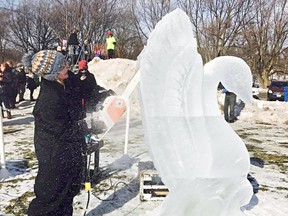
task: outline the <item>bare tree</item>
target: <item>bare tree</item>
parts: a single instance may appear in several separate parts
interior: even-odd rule
[[[50,3],[54,3],[53,10],[49,15],[52,24],[53,21],[55,28],[58,24],[58,29],[59,33],[62,29],[62,36],[68,37],[71,32],[75,29],[80,30],[82,38],[96,39],[103,34],[99,34],[98,32],[108,31],[106,30],[113,28],[119,10],[118,5],[119,0],[50,0]],[[59,20],[60,22],[62,28],[59,27]]]
[[[7,40],[6,40],[8,32],[6,31],[10,29],[4,28],[0,31],[0,60],[2,63],[5,59],[6,52],[7,48]],[[9,17],[10,15],[8,11],[6,10],[0,10],[0,25],[3,27],[8,25],[9,21]]]
[[[245,44],[243,44],[243,48],[247,57],[258,80],[265,86],[267,86],[270,77],[277,71],[281,70],[285,72],[285,59],[283,62],[287,48],[288,24],[287,9],[287,0],[255,0],[255,4],[253,8],[253,13],[251,16],[255,17],[249,24],[243,33],[245,38]]]
[[[226,55],[233,51],[239,38],[239,35],[243,30],[248,19],[247,18],[253,4],[253,0],[218,0],[214,1],[208,0],[177,0],[178,4],[190,17],[191,21],[195,28],[195,32],[198,43],[199,51],[204,59],[205,62],[210,60],[218,56]]]
[[[117,57],[123,58],[124,57],[132,59],[136,59],[136,58],[142,50],[143,48],[143,36],[139,33],[135,27],[134,22],[134,13],[132,13],[131,8],[131,1],[122,1],[121,5],[118,6],[121,8],[119,11],[119,16],[118,16],[115,24],[117,43],[116,49],[116,53]]]
[[[10,34],[11,30],[10,29],[10,20],[12,11],[11,10],[14,6],[15,1],[13,0],[2,0],[0,6],[0,23],[2,27],[0,33],[0,59],[2,62],[8,60],[17,61],[22,54],[17,48],[15,48],[14,44],[9,41]]]
[[[117,50],[118,57],[135,59],[143,47],[150,33],[163,16],[170,12],[177,6],[181,8],[188,14],[194,27],[196,38],[198,42],[199,51],[206,62],[215,57],[223,55],[234,55],[242,57],[248,62],[256,76],[265,86],[269,78],[275,71],[286,67],[287,45],[287,0],[184,0],[45,0],[19,0],[19,5],[12,5],[13,0],[6,0],[10,8],[0,9],[3,24],[9,17],[8,27],[0,36],[0,49],[8,45],[20,48],[26,51],[30,49],[37,51],[41,49],[55,48],[56,44],[63,39],[67,39],[74,29],[80,30],[80,41],[87,39],[95,43],[104,45],[107,31],[112,30],[117,40]],[[3,15],[4,11],[8,13]]]
[[[80,40],[88,39],[99,46],[105,46],[106,34],[108,30],[112,30],[117,40],[116,52],[117,57],[136,58],[143,47],[141,38],[135,29],[131,15],[131,11],[130,10],[131,6],[129,1],[111,0],[56,0],[50,0],[51,10],[47,19],[49,19],[49,23],[61,38],[68,38],[69,34],[76,28],[80,31]]]
[[[154,29],[156,25],[162,18],[164,16],[168,13],[173,9],[173,5],[170,0],[131,0],[131,10],[134,15],[133,17],[134,23],[135,26],[139,33],[140,34],[142,35],[147,39],[150,32]]]
[[[21,48],[25,51],[32,50],[35,52],[44,49],[54,48],[57,38],[49,24],[45,19],[45,11],[47,10],[46,5],[39,1],[22,1],[22,5],[19,5],[17,9],[11,9],[12,13],[13,11],[10,21],[10,28],[11,32],[8,39],[11,42],[17,47]]]

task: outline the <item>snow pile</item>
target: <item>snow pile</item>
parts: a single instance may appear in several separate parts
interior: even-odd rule
[[[102,86],[106,89],[112,89],[117,95],[121,95],[130,81],[136,73],[136,66],[137,62],[132,60],[127,59],[123,59],[117,58],[118,59],[101,60],[94,58],[90,63],[89,61],[88,67],[89,71],[94,74],[98,85]],[[130,97],[131,113],[132,116],[139,116],[140,112],[140,109],[138,97],[138,93],[135,89]]]
[[[99,85],[107,89],[111,89],[117,93],[119,96],[123,92],[125,88],[136,72],[136,61],[125,59],[116,58],[118,59],[101,60],[97,60],[97,58],[94,58],[90,63],[89,61],[88,67],[89,71],[94,74],[95,77],[98,84]]]
[[[253,100],[253,101],[252,105],[246,105],[244,109],[239,118],[244,121],[249,122],[255,123],[270,124],[278,124],[276,123],[284,124],[288,124],[288,118],[287,120],[288,112],[288,103],[284,102],[276,101],[274,101]]]
[[[89,71],[94,74],[98,84],[103,87],[107,89],[111,89],[119,95],[121,95],[131,79],[132,79],[136,72],[136,67],[137,61],[130,60],[126,59],[119,59],[121,58],[106,60],[97,60],[95,57],[88,65],[89,67]],[[254,123],[271,124],[275,124],[279,123],[283,124],[287,124],[288,107],[288,103],[276,101],[270,101],[258,100],[254,99],[252,105],[246,104],[239,117],[242,121]],[[140,110],[138,95],[138,91],[134,91],[134,92],[130,98],[131,109],[132,111],[132,116],[139,116]],[[224,100],[224,94],[218,94],[220,106],[223,106]]]

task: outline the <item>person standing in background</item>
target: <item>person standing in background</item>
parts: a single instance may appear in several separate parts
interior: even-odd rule
[[[15,69],[12,61],[10,60],[6,62],[7,64],[11,69],[12,82],[11,83],[11,93],[9,97],[10,108],[12,109],[16,108],[16,98],[18,94],[18,82],[16,69]]]
[[[115,58],[115,50],[116,40],[111,31],[108,31],[106,41],[106,47],[108,54],[108,59]]]
[[[81,60],[86,60],[88,63],[91,59],[92,49],[90,41],[87,39],[83,41],[85,42],[84,43],[82,47],[81,58]]]
[[[224,107],[224,117],[226,121],[230,123],[234,123],[237,119],[234,114],[234,110],[236,102],[236,94],[233,93],[228,91],[224,88],[222,91],[224,94],[225,92]]]
[[[12,86],[12,70],[7,63],[2,63],[0,67],[0,100],[1,106],[4,105],[4,107],[2,107],[2,115],[4,118],[4,111],[8,112],[7,113],[7,119],[11,119],[12,117],[10,109],[11,109],[10,99],[11,97],[12,89],[11,84]]]
[[[78,48],[79,44],[78,35],[77,35],[79,31],[78,30],[74,30],[74,32],[70,35],[67,43],[68,47],[68,55],[70,59],[72,65],[75,65],[77,60],[78,52]]]
[[[20,102],[25,100],[24,97],[25,90],[26,86],[26,74],[24,70],[23,65],[20,63],[19,62],[16,66],[16,70],[18,83],[18,95],[19,97],[18,102]]]
[[[83,109],[86,114],[88,113],[92,113],[96,109],[97,99],[98,95],[96,94],[97,90],[97,83],[94,74],[90,73],[88,69],[88,63],[86,60],[83,60],[79,61],[78,66],[79,71],[75,76],[76,81],[79,88],[79,90],[82,106],[85,108]]]

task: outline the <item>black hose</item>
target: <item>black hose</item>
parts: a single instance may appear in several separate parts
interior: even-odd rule
[[[88,158],[88,162],[85,169],[86,169],[85,172],[86,172],[85,175],[85,189],[87,190],[88,194],[88,196],[85,210],[84,215],[85,216],[90,202],[90,189],[91,191],[90,186],[91,188],[90,184],[91,186],[90,168],[91,158],[91,154],[89,154]],[[87,184],[89,184],[89,188],[87,188]]]

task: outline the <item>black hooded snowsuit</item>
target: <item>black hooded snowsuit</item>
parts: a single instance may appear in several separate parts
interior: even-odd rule
[[[82,177],[83,163],[83,159],[81,153],[81,149],[85,141],[84,136],[81,130],[81,126],[75,117],[75,111],[69,99],[70,98],[65,91],[65,86],[55,81],[48,81],[42,78],[40,93],[36,102],[33,112],[35,119],[35,130],[34,141],[36,154],[39,164],[39,168],[35,183],[34,190],[36,197],[30,204],[28,211],[29,216],[43,215],[48,216],[71,216],[73,211],[72,205],[74,196],[80,191]]]

